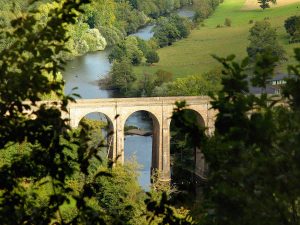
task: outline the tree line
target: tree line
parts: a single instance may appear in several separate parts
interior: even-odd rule
[[[197,24],[195,23],[197,15],[197,12],[192,21],[187,18],[184,18],[170,11],[171,14],[167,16],[162,16],[156,19],[154,28],[152,30],[154,34],[150,40],[146,41],[142,40],[139,38],[130,36],[121,41],[113,47],[108,57],[110,62],[113,63],[112,69],[106,79],[105,85],[106,87],[116,89],[121,95],[128,96],[147,96],[151,95],[162,94],[162,92],[157,91],[153,92],[154,88],[149,92],[149,87],[155,88],[155,85],[162,85],[165,81],[157,84],[156,79],[154,74],[152,79],[149,75],[145,74],[144,77],[145,77],[144,81],[136,83],[137,78],[133,71],[132,66],[137,66],[144,62],[151,66],[153,63],[157,63],[159,61],[159,57],[156,51],[159,48],[168,46],[181,39],[188,37],[191,31]],[[202,10],[209,10],[208,17],[216,8],[220,2],[219,0],[196,0],[189,3],[194,4],[193,5],[193,9],[197,11]],[[182,2],[181,5],[188,4],[188,2]],[[161,74],[161,71],[157,71],[158,74]],[[164,73],[168,73],[167,71],[163,71]],[[139,4],[132,4],[137,6]]]

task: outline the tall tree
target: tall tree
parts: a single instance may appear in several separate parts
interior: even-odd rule
[[[151,64],[159,62],[159,56],[157,52],[153,50],[152,50],[148,52],[147,53],[145,57],[146,57],[146,62]]]
[[[262,225],[281,224],[294,225],[300,222],[299,210],[300,186],[300,138],[300,97],[299,93],[300,81],[300,48],[295,51],[298,65],[289,67],[289,72],[294,75],[287,78],[287,83],[283,90],[283,94],[280,99],[264,94],[256,96],[249,93],[247,77],[247,59],[240,64],[233,61],[233,56],[217,59],[224,65],[222,81],[222,89],[213,97],[212,108],[218,112],[215,123],[215,129],[213,134],[206,136],[205,130],[193,129],[194,138],[192,144],[201,147],[209,166],[208,182],[204,190],[204,201],[202,205],[204,209],[201,224],[214,225],[220,224],[227,225],[241,224],[246,225],[258,224]],[[254,86],[264,88],[275,69],[273,54],[265,52],[262,56],[256,59],[255,66],[255,77],[262,82],[253,82]],[[180,108],[174,113],[173,118],[181,122],[179,127],[189,133],[189,127],[195,127],[189,123],[189,117],[185,118],[183,112]]]
[[[136,80],[136,76],[133,72],[133,70],[131,62],[129,58],[124,57],[119,61],[115,61],[112,67],[112,69],[110,73],[111,78],[112,86],[117,89],[122,93],[126,93],[129,89],[130,85],[131,87],[132,82]]]
[[[270,3],[275,4],[276,4],[277,0],[258,0],[258,2],[261,8],[264,10],[267,8],[270,8]]]
[[[250,30],[249,38],[250,42],[248,47],[247,50],[248,55],[253,62],[257,56],[257,55],[261,54],[265,52],[272,52],[272,54],[276,56],[279,60],[283,60],[285,57],[285,53],[282,47],[279,43],[277,39],[277,34],[275,29],[271,27],[271,24],[266,20],[262,20],[264,21],[259,21],[255,23],[255,24]]]
[[[85,1],[66,0],[49,11],[46,24],[40,25],[35,11],[26,13],[11,22],[11,27],[5,34],[13,41],[9,48],[4,48],[0,54],[0,148],[2,152],[8,148],[26,142],[30,150],[23,154],[16,154],[9,164],[0,167],[0,219],[2,224],[47,224],[52,223],[65,224],[61,212],[61,205],[73,199],[76,203],[76,207],[79,213],[73,220],[74,224],[87,222],[96,224],[102,222],[102,213],[99,209],[91,208],[85,203],[89,194],[85,191],[77,193],[65,182],[79,167],[75,168],[74,163],[80,162],[82,173],[87,174],[87,168],[89,164],[86,153],[94,155],[94,151],[83,146],[85,142],[79,138],[72,139],[67,120],[62,119],[62,113],[66,112],[68,102],[73,98],[63,95],[63,81],[57,78],[58,71],[62,69],[64,62],[60,57],[60,53],[66,51],[65,45],[68,40],[66,24],[75,23],[80,7]],[[50,105],[43,104],[36,105],[42,96],[53,92],[60,101]],[[50,187],[47,200],[37,201],[40,187],[46,185]],[[69,156],[73,146],[78,149],[78,160]],[[87,185],[82,189],[87,191]]]
[[[293,16],[286,19],[284,25],[285,28],[287,33],[289,33],[290,37],[290,42],[299,42],[300,40],[300,16]]]

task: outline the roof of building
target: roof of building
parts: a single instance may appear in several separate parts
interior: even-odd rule
[[[284,80],[286,78],[291,75],[281,73],[277,73],[270,81],[267,85],[265,89],[258,87],[254,87],[250,85],[250,79],[248,80],[249,82],[249,92],[252,94],[260,94],[264,93],[269,94],[277,94],[280,87],[272,85],[272,81]]]

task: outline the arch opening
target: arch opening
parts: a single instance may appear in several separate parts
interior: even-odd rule
[[[103,113],[99,112],[92,112],[85,115],[85,116],[80,119],[78,127],[79,129],[85,126],[86,126],[90,127],[90,131],[89,135],[91,139],[89,142],[89,145],[94,147],[98,146],[99,147],[99,151],[98,156],[100,156],[102,160],[104,160],[113,159],[114,139],[114,135],[113,133],[114,129],[113,124],[111,120],[108,116]]]
[[[159,122],[156,116],[150,112],[142,110],[133,113],[126,119],[124,129],[125,134],[124,139],[124,156],[125,162],[130,162],[134,158],[141,167],[138,169],[139,177],[139,183],[145,190],[149,190],[151,183],[151,175],[153,170],[159,169],[160,133],[160,127]]]
[[[187,132],[183,130],[176,126],[176,122],[173,120],[171,120],[170,125],[170,149],[171,183],[182,193],[192,193],[190,200],[194,200],[193,198],[202,189],[199,186],[205,178],[207,171],[207,166],[205,163],[204,156],[201,151],[194,142],[195,138],[192,133]],[[205,122],[202,116],[197,111],[190,109],[184,109],[184,114],[191,120],[192,124],[196,124],[204,128],[205,126]],[[189,199],[189,196],[184,196],[183,199]]]

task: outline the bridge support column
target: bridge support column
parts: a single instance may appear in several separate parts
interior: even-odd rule
[[[163,128],[162,131],[162,168],[161,181],[165,181],[169,182],[171,180],[170,165],[170,135],[169,128]]]
[[[168,107],[163,104],[161,130],[162,136],[161,141],[162,153],[161,158],[162,162],[161,173],[161,180],[166,182],[170,182],[171,180],[171,173],[170,154],[170,126],[171,118],[173,110],[173,107]]]
[[[122,122],[120,117],[118,117],[117,120],[116,132],[117,150],[117,163],[125,164],[124,163],[124,126]]]
[[[118,114],[115,115],[119,115],[115,117],[114,132],[114,140],[115,146],[114,151],[115,153],[113,158],[116,164],[117,163],[124,164],[124,135],[125,137],[124,130],[124,124],[122,120],[122,116]]]
[[[152,172],[157,170],[160,171],[161,169],[161,160],[162,162],[161,156],[162,152],[161,139],[161,125],[158,120],[157,117],[152,116],[153,126],[153,132],[152,139],[153,137],[152,144],[152,153],[151,172],[152,175]]]

